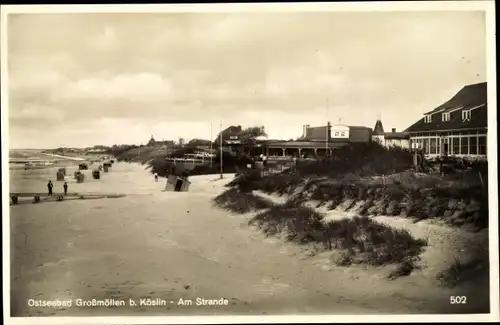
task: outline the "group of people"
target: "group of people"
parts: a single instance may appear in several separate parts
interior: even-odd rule
[[[53,186],[54,186],[51,180],[50,179],[47,185],[48,191],[48,196],[53,196]],[[68,186],[67,182],[64,182],[63,187],[64,191],[64,195],[67,195]]]

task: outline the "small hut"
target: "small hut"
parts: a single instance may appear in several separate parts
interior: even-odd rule
[[[80,164],[79,165],[79,170],[86,170],[88,169],[88,165],[86,163],[82,163]]]
[[[166,191],[187,192],[191,183],[185,178],[183,177],[173,175],[169,175],[166,185],[165,189]]]
[[[92,175],[94,179],[100,179],[100,171],[98,170],[93,170]]]

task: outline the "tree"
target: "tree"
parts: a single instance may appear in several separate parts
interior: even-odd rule
[[[191,139],[186,145],[186,146],[195,148],[198,147],[205,147],[203,146],[209,147],[211,143],[211,141],[210,140],[200,139]]]
[[[260,137],[266,137],[268,136],[266,132],[265,131],[264,126],[256,126],[254,127],[249,127],[242,130],[238,135],[239,140],[240,140],[243,147],[243,151],[246,152],[246,149],[250,150],[250,148],[251,148],[257,144],[257,138]]]

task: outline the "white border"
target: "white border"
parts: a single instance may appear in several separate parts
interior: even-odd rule
[[[288,322],[300,323],[315,322],[319,323],[332,322],[381,322],[385,323],[410,321],[415,322],[484,322],[499,321],[499,308],[500,304],[498,295],[499,281],[498,232],[498,200],[497,168],[496,77],[495,11],[494,1],[430,1],[380,2],[313,3],[209,4],[204,5],[192,4],[162,5],[155,4],[135,5],[15,5],[1,6],[1,91],[2,171],[5,178],[2,180],[3,250],[3,277],[4,323],[9,324],[85,324],[108,323],[151,324],[251,323],[265,323]],[[416,11],[468,11],[477,10],[486,12],[488,105],[488,136],[489,176],[491,180],[489,184],[490,198],[489,202],[490,224],[489,228],[490,244],[490,297],[491,313],[487,315],[382,315],[364,316],[360,315],[328,316],[219,316],[123,317],[22,317],[10,318],[10,237],[9,200],[8,161],[9,154],[8,101],[8,78],[7,65],[6,18],[8,13],[148,13],[171,12],[277,12],[362,11]]]

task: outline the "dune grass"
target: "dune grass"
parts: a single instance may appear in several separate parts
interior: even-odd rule
[[[258,226],[267,236],[284,235],[286,240],[302,245],[312,245],[317,249],[325,251],[334,250],[341,252],[340,258],[334,262],[340,266],[348,266],[352,264],[366,264],[374,266],[380,266],[390,264],[397,264],[397,269],[389,274],[389,279],[410,274],[415,268],[421,252],[427,244],[425,240],[413,238],[406,230],[394,229],[363,216],[325,222],[323,215],[311,208],[303,206],[295,201],[288,201],[284,204],[280,205],[273,204],[267,200],[247,192],[243,192],[236,188],[230,188],[214,199],[215,206],[237,213],[245,213],[257,211],[256,215],[249,220],[249,225]]]
[[[237,188],[233,188],[224,192],[213,199],[215,205],[226,210],[237,213],[246,213],[259,210],[264,209],[270,208],[273,204],[267,200],[263,198],[248,193],[240,192]]]
[[[442,177],[425,174],[417,174],[408,171],[381,177],[360,177],[353,174],[349,174],[335,178],[317,176],[306,178],[297,174],[277,174],[261,177],[259,172],[249,170],[239,176],[227,185],[248,192],[254,190],[259,190],[269,194],[273,193],[292,197],[297,201],[315,200],[331,209],[342,208],[347,211],[358,203],[362,206],[356,213],[363,215],[377,215],[398,216],[410,218],[417,222],[428,219],[442,219],[450,225],[460,227],[464,226],[471,227],[476,230],[487,228],[489,219],[488,206],[488,190],[478,182],[464,182],[448,177]]]
[[[324,250],[339,250],[343,253],[335,263],[340,266],[347,266],[353,264],[366,264],[374,266],[380,266],[390,264],[398,264],[398,272],[389,274],[391,278],[404,275],[409,275],[414,268],[421,252],[427,244],[425,240],[413,238],[408,231],[390,227],[366,217],[360,216],[339,220],[324,222],[322,215],[311,208],[305,207],[293,202],[289,202],[283,205],[275,206],[258,214],[248,222],[252,225],[256,225],[269,235],[285,234],[287,240],[301,244],[317,244]]]
[[[472,260],[466,262],[459,260],[461,259],[456,258],[454,262],[446,269],[437,274],[436,278],[439,282],[441,286],[451,288],[455,287],[465,282],[470,282],[471,279],[475,279],[481,276],[489,274],[489,258],[488,254],[480,253],[475,256]]]

